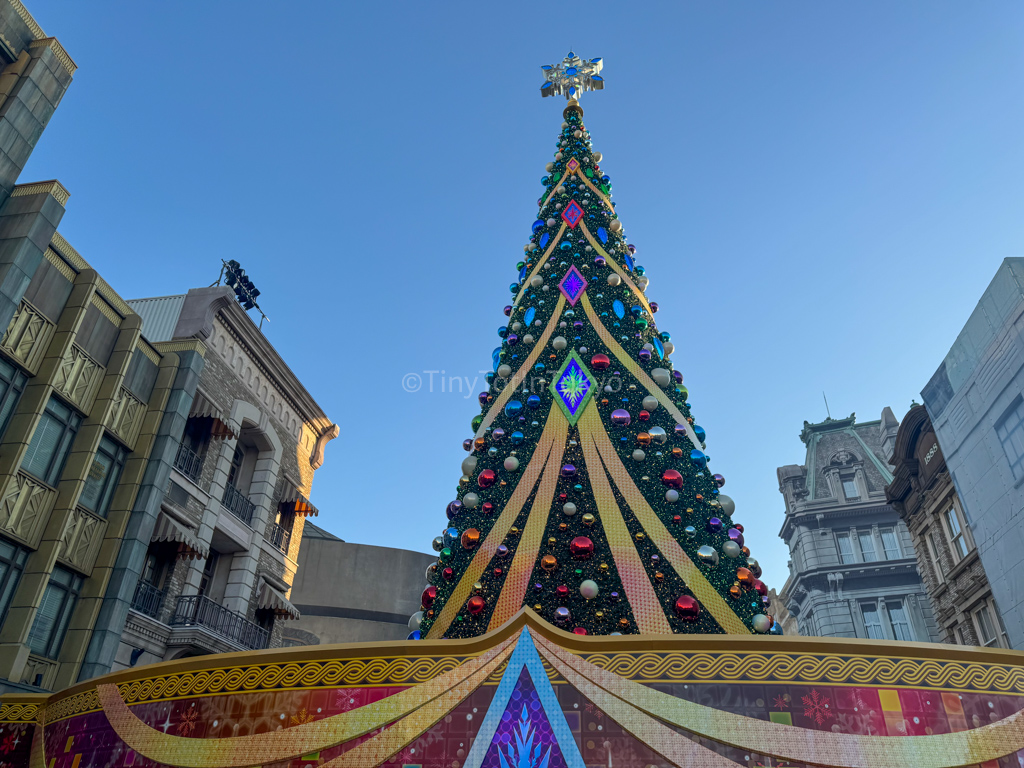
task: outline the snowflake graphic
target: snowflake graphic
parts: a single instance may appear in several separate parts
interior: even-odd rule
[[[818,693],[816,689],[812,689],[810,696],[802,696],[802,702],[805,708],[804,716],[813,718],[818,725],[822,725],[825,721],[834,717],[833,713],[830,709],[830,702],[828,697],[822,696]]]
[[[352,709],[359,707],[352,692],[346,689],[341,689],[336,692],[334,706],[342,712],[350,711]]]
[[[777,695],[773,701],[775,707],[780,709],[784,709],[788,708],[788,704],[786,700],[783,695]]]
[[[559,390],[567,401],[571,408],[575,408],[579,401],[586,393],[589,383],[584,375],[577,367],[566,372],[566,375],[558,382]]]
[[[19,741],[18,733],[10,733],[0,744],[0,752],[7,754],[13,751],[16,747]]]
[[[193,703],[190,709],[185,711],[182,715],[177,727],[178,734],[182,736],[188,736],[192,734],[196,727],[196,723],[198,716],[198,711]]]
[[[314,715],[307,712],[305,708],[302,708],[299,712],[291,716],[290,721],[292,725],[302,725],[314,721]]]

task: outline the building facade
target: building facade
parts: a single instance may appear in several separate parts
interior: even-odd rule
[[[947,355],[921,393],[963,512],[963,520],[985,572],[991,576],[993,604],[1002,618],[1010,647],[1024,649],[1024,595],[1018,575],[1024,562],[1024,364],[1024,258],[1005,259]]]
[[[405,640],[410,632],[409,617],[420,609],[420,596],[427,581],[425,572],[436,560],[436,555],[385,547],[349,543],[307,522],[298,555],[299,569],[294,582],[291,598],[302,617],[285,625],[284,634],[285,644],[304,645],[391,640]]]
[[[202,343],[208,351],[167,486],[154,536],[133,542],[132,562],[140,574],[129,607],[117,628],[119,644],[114,669],[166,659],[282,645],[283,622],[300,617],[288,597],[296,571],[305,517],[318,513],[308,499],[315,471],[323,462],[325,444],[339,432],[235,299],[229,287],[191,289],[188,294],[130,301],[130,306],[141,316],[143,331],[159,345]]]
[[[785,499],[786,515],[780,534],[791,550],[790,575],[779,597],[799,624],[799,634],[938,642],[939,636],[925,589],[917,572],[917,563],[909,531],[895,510],[886,503],[885,486],[893,480],[889,463],[899,424],[888,407],[880,420],[858,424],[854,415],[844,419],[829,419],[817,424],[805,423],[800,436],[806,447],[806,463],[778,468],[779,489]]]
[[[924,405],[913,405],[900,424],[891,461],[894,468],[892,481],[886,488],[886,499],[899,514],[909,529],[918,558],[919,568],[944,642],[992,647],[1008,647],[1008,641],[992,595],[992,587],[986,574],[932,425]]]

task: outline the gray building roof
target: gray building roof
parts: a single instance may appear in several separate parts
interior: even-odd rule
[[[183,306],[186,298],[185,294],[169,296],[127,300],[128,305],[143,319],[143,335],[151,342],[170,341],[174,336],[174,332]]]

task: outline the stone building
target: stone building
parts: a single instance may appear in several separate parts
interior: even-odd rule
[[[1010,648],[1024,648],[1024,597],[1019,576],[1024,565],[1024,258],[1006,258],[939,367],[921,393],[956,492],[968,534],[976,547],[984,571],[991,576],[993,603],[1004,623]]]
[[[930,419],[924,406],[913,405],[899,426],[891,462],[894,467],[892,481],[886,488],[886,499],[908,526],[918,557],[919,568],[944,642],[970,645],[1008,647],[1008,641],[992,596],[992,588],[981,561]]]
[[[298,621],[289,622],[284,631],[286,644],[302,645],[406,639],[410,632],[409,617],[420,609],[420,596],[426,583],[426,569],[436,561],[436,555],[384,547],[349,543],[307,522],[298,556],[299,568],[290,598],[302,614]]]
[[[308,500],[314,472],[323,462],[325,444],[339,432],[236,300],[231,288],[221,287],[191,289],[187,294],[129,301],[129,305],[141,316],[143,331],[156,344],[202,343],[208,351],[161,506],[161,517],[154,536],[130,543],[141,574],[126,619],[112,628],[120,640],[114,669],[160,660],[211,653],[281,646],[284,621],[300,616],[288,597],[296,570],[305,517],[318,512]]]
[[[809,635],[926,641],[940,639],[925,589],[920,578],[910,533],[896,511],[886,503],[885,486],[893,480],[888,458],[892,454],[899,425],[891,410],[885,407],[880,420],[858,424],[854,416],[812,424],[805,422],[800,437],[806,447],[806,464],[780,467],[777,473],[787,512],[780,534],[791,550],[790,575],[780,593],[781,600],[798,622],[800,634]]]

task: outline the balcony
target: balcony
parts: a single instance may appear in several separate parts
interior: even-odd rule
[[[291,532],[279,524],[270,524],[267,529],[265,535],[265,539],[284,554],[288,553],[290,544]]]
[[[138,612],[155,619],[157,618],[164,598],[164,592],[144,580],[140,580],[137,585],[133,599],[131,604],[131,608]]]
[[[179,597],[174,615],[170,621],[173,627],[196,626],[205,628],[245,648],[254,650],[266,648],[269,642],[269,631],[248,620],[241,614],[230,610],[204,596],[198,594]]]
[[[174,466],[177,470],[194,482],[198,484],[203,463],[202,457],[197,454],[183,444],[179,446]]]
[[[225,487],[225,491],[222,501],[222,505],[243,522],[251,527],[252,520],[255,510],[255,506],[248,498],[229,483]]]

